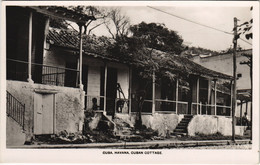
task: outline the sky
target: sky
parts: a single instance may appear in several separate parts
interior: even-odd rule
[[[133,25],[141,23],[143,21],[147,23],[164,23],[168,29],[176,31],[182,38],[184,40],[184,44],[191,46],[200,47],[209,49],[217,51],[226,50],[232,46],[233,35],[228,34],[211,29],[183,20],[161,12],[150,8],[146,6],[122,6],[121,9],[122,13],[123,13],[130,18],[130,23]],[[170,6],[171,7],[161,6],[152,6],[156,8],[164,11],[184,18],[190,20],[209,26],[231,33],[234,26],[234,17],[236,17],[240,20],[237,24],[241,24],[251,19],[252,15],[250,10],[250,6],[246,7],[202,7],[198,6],[194,7],[190,7],[180,6],[176,7]],[[95,35],[101,36],[100,35],[110,36],[105,26],[101,26],[92,31]],[[253,46],[240,40],[239,39],[238,44],[244,49],[249,49]]]

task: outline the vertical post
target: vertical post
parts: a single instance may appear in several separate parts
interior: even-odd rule
[[[132,91],[132,69],[130,65],[129,70],[129,108],[128,106],[129,110],[129,114],[131,114],[131,111],[132,99],[131,95]]]
[[[217,115],[217,90],[216,85],[217,87],[216,80],[214,80],[214,107],[215,115]]]
[[[199,78],[197,78],[197,85],[196,89],[197,87],[196,93],[196,97],[197,109],[199,108]],[[201,113],[200,112],[200,114],[201,114]]]
[[[82,43],[82,26],[83,26],[82,24],[78,24],[79,28],[79,36],[80,40],[79,45],[79,52],[80,50],[79,55],[79,85],[80,89],[82,89],[83,91],[84,86],[83,88],[82,79],[82,48],[83,50]]]
[[[247,114],[248,116],[248,101],[246,101],[246,111],[245,111]]]
[[[152,114],[156,113],[155,112],[155,71],[153,71],[152,80]]]
[[[178,114],[178,93],[179,81],[177,77],[176,82],[176,114]]]
[[[233,82],[231,79],[230,84],[231,91],[230,89],[231,92],[230,95],[231,97],[229,98],[231,98],[230,102],[231,100],[230,107],[231,107],[230,110],[230,115],[232,118],[232,114],[231,110],[232,112],[233,100]]]
[[[107,63],[105,63],[105,71],[104,75],[105,73],[104,77],[105,75],[104,82],[104,112],[106,112],[106,103],[107,91],[106,93],[107,89],[106,91],[107,87]]]
[[[237,44],[237,19],[235,16],[234,21],[234,31],[233,48],[233,77],[234,81],[233,88],[233,94],[232,115],[232,141],[235,141],[235,117],[236,107],[237,101],[236,103],[237,98],[236,93],[237,95],[236,88],[236,80],[237,82],[236,78],[237,80],[236,69],[236,56],[237,52],[236,54]]]
[[[242,107],[243,101],[241,99],[240,112],[240,124],[242,127]]]
[[[32,58],[32,20],[33,14],[34,13],[30,12],[29,19],[29,36],[28,51],[28,77],[27,81],[33,83],[32,76],[32,68],[31,70],[32,60],[31,62]]]

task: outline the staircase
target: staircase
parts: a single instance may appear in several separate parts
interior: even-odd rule
[[[177,126],[173,133],[173,135],[179,135],[183,136],[188,134],[188,132],[187,128],[189,123],[193,117],[193,115],[185,115],[184,117]]]
[[[6,103],[7,111],[6,109],[7,116],[11,118],[19,124],[22,128],[24,131],[24,124],[25,108],[25,104],[22,103],[16,98],[7,91],[6,96]]]
[[[26,136],[24,126],[24,125],[25,105],[23,104],[19,101],[12,95],[7,91],[6,100],[6,111],[7,115],[6,122],[6,143],[7,147],[12,146],[19,146],[24,144],[26,139]]]

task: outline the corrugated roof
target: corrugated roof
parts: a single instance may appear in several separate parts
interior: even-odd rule
[[[230,80],[232,77],[206,68],[186,58],[175,55],[170,54],[165,52],[152,49],[152,59],[155,64],[159,66],[161,70],[168,71],[167,73],[171,72],[173,74],[178,74],[187,76],[190,75],[195,75],[208,78],[217,79],[226,79]],[[142,59],[124,59],[119,55],[114,55],[110,54],[107,50],[115,44],[114,40],[104,36],[100,37],[92,36],[83,36],[83,50],[84,54],[90,55],[101,58],[117,61],[124,63],[139,63],[142,65],[146,65]],[[47,37],[47,42],[54,45],[63,47],[68,48],[77,49],[78,51],[79,45],[79,39],[78,32],[74,31],[63,30],[51,28]],[[165,74],[168,75],[170,74]]]

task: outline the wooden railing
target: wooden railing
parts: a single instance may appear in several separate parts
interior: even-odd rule
[[[13,119],[21,126],[22,126],[22,127],[24,131],[24,126],[25,110],[25,104],[24,104],[19,101],[12,95],[7,91],[6,92],[6,101],[7,111],[6,109],[7,116],[11,117]]]
[[[32,69],[32,77],[34,82],[37,83],[51,85],[62,86],[73,87],[77,87],[79,74],[79,71],[75,69],[58,67],[54,66],[47,65],[35,63],[31,63]],[[12,59],[7,59],[7,79],[12,80],[27,81],[28,75],[28,67],[29,63],[25,61],[18,60]]]

